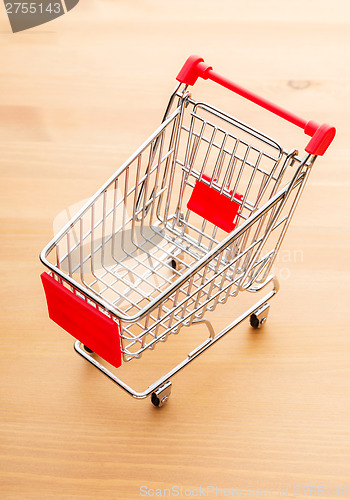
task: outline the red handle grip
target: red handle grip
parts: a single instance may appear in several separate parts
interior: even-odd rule
[[[308,121],[263,98],[242,87],[213,71],[212,67],[206,64],[202,58],[198,56],[192,55],[187,60],[176,78],[180,82],[189,85],[194,85],[199,77],[206,80],[209,79],[268,110],[303,129],[305,134],[311,136],[311,139],[304,150],[310,154],[323,155],[333,140],[336,132],[335,128],[327,124],[320,125],[316,122],[312,120]]]

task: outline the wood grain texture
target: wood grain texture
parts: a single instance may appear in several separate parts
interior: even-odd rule
[[[0,431],[0,499],[139,499],[141,486],[170,489],[172,485],[190,489],[211,486],[242,490],[242,498],[259,498],[257,490],[272,490],[263,498],[279,498],[279,489],[289,487],[289,498],[298,486],[324,487],[324,498],[338,498],[336,487],[350,487],[349,232],[349,90],[350,6],[346,0],[281,2],[277,0],[234,2],[228,0],[192,2],[82,0],[72,11],[53,22],[28,31],[12,34],[3,8],[0,17],[0,34],[2,49],[0,109],[1,228],[0,263],[1,296]],[[91,195],[158,125],[179,68],[189,53],[199,53],[220,72],[306,118],[332,122],[339,130],[330,152],[316,164],[275,268],[281,277],[281,291],[271,305],[270,319],[261,333],[255,334],[246,322],[175,378],[169,404],[157,412],[148,401],[132,400],[73,352],[71,338],[48,320],[39,274],[42,270],[37,254],[52,235],[53,220],[62,211]],[[194,93],[270,134],[288,147],[305,144],[303,133],[212,85],[200,84]],[[145,363],[145,374],[163,373],[203,332],[196,326],[150,353]],[[224,327],[237,312],[231,305],[214,313],[216,328]],[[127,366],[130,381],[140,375],[141,367],[137,361]],[[315,498],[311,491],[300,490],[302,498]]]

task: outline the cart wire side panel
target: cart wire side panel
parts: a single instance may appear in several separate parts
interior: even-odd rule
[[[170,99],[161,125],[95,194],[41,252],[40,259],[49,270],[41,274],[50,318],[76,338],[75,350],[127,392],[136,398],[144,398],[150,395],[154,406],[163,406],[169,398],[173,376],[246,318],[250,317],[251,327],[260,328],[266,320],[269,308],[269,300],[278,292],[278,282],[272,271],[272,267],[316,157],[324,154],[336,134],[333,126],[305,120],[235,84],[217,73],[198,56],[190,56],[177,76],[178,83]],[[188,90],[199,78],[210,79],[301,128],[311,137],[302,156],[294,149],[288,151],[271,138],[210,104],[194,100]],[[185,326],[201,322],[208,328],[208,337],[181,362],[142,392],[135,391],[95,358],[97,354],[116,369],[123,363],[136,360]],[[266,287],[271,290],[219,333],[215,332],[206,315],[242,292],[258,292]]]

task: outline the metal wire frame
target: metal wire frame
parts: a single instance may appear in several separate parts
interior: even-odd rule
[[[202,319],[207,310],[211,311],[241,290],[256,291],[264,286],[314,159],[308,155],[302,161],[294,150],[288,154],[274,141],[213,107],[190,100],[185,88],[181,94],[177,88],[172,97],[179,96],[178,105],[157,130],[103,187],[42,252],[41,259],[62,282],[120,322],[124,361],[141,357],[144,352],[191,323]],[[198,217],[186,208],[188,196],[196,181],[207,182],[203,174],[210,175],[209,186],[232,199],[237,190],[242,189],[238,226],[228,237],[206,220],[198,222]],[[277,193],[288,169],[294,163],[298,164],[290,181]],[[178,268],[174,269],[172,262],[175,258]],[[47,257],[55,258],[50,263]]]
[[[192,351],[187,356],[187,357],[150,385],[144,391],[137,391],[131,387],[83,349],[79,341],[76,341],[74,345],[75,351],[98,369],[113,382],[130,395],[137,399],[144,399],[155,391],[160,391],[159,394],[168,394],[161,401],[163,405],[163,400],[167,398],[170,393],[169,388],[171,385],[170,379],[197,358],[234,328],[262,306],[266,306],[268,301],[278,292],[279,286],[278,281],[272,274],[266,281],[265,286],[272,284],[273,286],[272,290],[265,295],[259,300],[218,333],[215,333],[210,322],[204,319],[195,320],[196,323],[201,323],[208,327],[209,337]]]

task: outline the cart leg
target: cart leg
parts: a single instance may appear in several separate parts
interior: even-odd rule
[[[162,385],[153,392],[151,396],[151,400],[153,405],[157,407],[159,407],[164,406],[167,402],[170,396],[171,392],[171,385],[172,385],[171,381],[167,381],[166,383]]]

